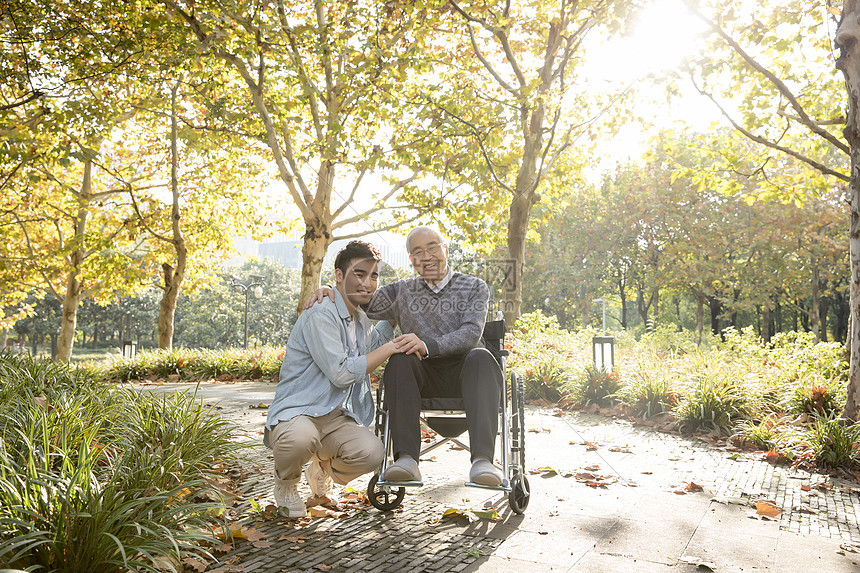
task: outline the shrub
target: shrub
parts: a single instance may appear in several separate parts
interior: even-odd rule
[[[562,396],[562,389],[569,378],[567,372],[560,366],[556,360],[547,360],[538,363],[523,374],[524,390],[524,397],[529,400],[542,399],[554,402]]]
[[[816,461],[823,462],[835,467],[850,467],[856,464],[860,458],[860,422],[848,424],[832,413],[828,415],[815,415],[809,430],[808,441]]]
[[[795,414],[812,413],[826,416],[840,412],[845,401],[844,386],[832,380],[828,381],[816,376],[795,386],[788,400],[787,411]]]
[[[718,365],[698,372],[694,376],[691,391],[681,402],[676,415],[682,428],[688,431],[703,429],[714,430],[722,434],[730,429],[735,422],[751,414],[753,408],[752,399],[741,381],[730,372],[726,372],[724,367]]]
[[[672,410],[678,405],[679,396],[671,387],[667,374],[660,370],[651,370],[639,369],[634,375],[631,383],[619,392],[621,401],[631,407],[637,415],[645,419]]]
[[[748,442],[760,449],[771,450],[779,450],[781,432],[778,426],[780,420],[775,416],[769,416],[758,422],[750,420],[746,420],[741,423],[738,435],[742,436],[746,442]]]
[[[586,405],[590,404],[607,405],[618,399],[618,394],[622,387],[622,383],[618,372],[608,372],[604,369],[599,369],[591,363],[585,369],[584,375],[575,382],[571,393],[580,403]]]
[[[212,531],[224,525],[218,516],[225,509],[211,485],[223,477],[218,469],[236,463],[242,446],[235,440],[236,428],[206,411],[202,403],[181,395],[157,396],[91,382],[85,369],[22,357],[0,357],[0,479],[0,564],[21,569],[73,572],[157,571],[165,558],[176,564],[185,556],[207,556],[202,541],[214,541]]]

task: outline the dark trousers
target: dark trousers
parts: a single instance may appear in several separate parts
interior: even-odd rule
[[[395,354],[390,357],[383,375],[385,400],[387,406],[395,459],[404,453],[418,461],[420,449],[420,428],[419,419],[422,397],[462,397],[466,414],[472,460],[477,456],[483,456],[493,461],[496,435],[498,431],[499,409],[503,382],[501,368],[491,353],[484,348],[474,348],[465,355],[431,358],[420,360],[413,355]]]

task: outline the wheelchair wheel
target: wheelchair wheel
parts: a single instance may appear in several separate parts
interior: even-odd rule
[[[371,505],[382,511],[390,511],[398,507],[401,503],[405,495],[405,487],[394,488],[386,486],[377,487],[379,475],[374,475],[368,484],[367,493]]]
[[[511,444],[510,459],[512,464],[519,467],[522,473],[525,469],[525,456],[524,452],[525,432],[525,423],[524,416],[525,412],[524,399],[524,393],[522,377],[518,375],[515,371],[512,371],[510,382],[510,420]]]
[[[524,474],[517,473],[511,481],[511,491],[509,494],[509,505],[513,512],[520,515],[523,514],[530,500],[530,492],[528,480]]]

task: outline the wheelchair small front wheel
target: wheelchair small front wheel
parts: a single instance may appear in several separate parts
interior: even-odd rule
[[[520,515],[523,514],[530,500],[530,491],[527,477],[522,474],[518,473],[511,479],[511,490],[509,494],[509,504],[513,512]]]
[[[405,495],[405,487],[394,488],[387,486],[377,487],[379,475],[374,475],[368,483],[367,494],[370,504],[382,511],[390,511],[398,507],[401,503]]]

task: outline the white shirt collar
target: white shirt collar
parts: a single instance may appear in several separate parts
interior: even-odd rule
[[[433,292],[438,293],[449,283],[453,275],[453,271],[449,264],[447,273],[443,279],[434,285],[425,282],[427,285]]]

